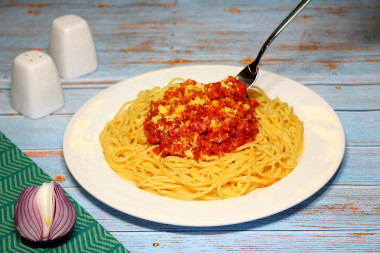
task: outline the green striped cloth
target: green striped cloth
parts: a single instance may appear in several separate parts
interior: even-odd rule
[[[53,180],[2,133],[0,131],[0,252],[92,252],[127,252],[129,251],[106,230],[86,211],[74,200],[66,193],[76,208],[77,218],[73,232],[69,240],[58,246],[50,248],[31,248],[23,244],[14,224],[14,213],[15,205],[20,194],[26,186],[35,186],[40,185],[44,182],[49,182]]]

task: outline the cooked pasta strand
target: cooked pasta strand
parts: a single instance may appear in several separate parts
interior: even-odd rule
[[[183,81],[183,79],[175,79],[166,88],[157,88],[140,92],[135,100],[127,102],[122,106],[113,119],[104,128],[99,137],[105,158],[111,168],[118,174],[124,178],[131,181],[138,187],[149,192],[181,200],[211,200],[237,197],[249,193],[255,189],[268,186],[283,178],[295,168],[298,160],[303,151],[303,124],[293,112],[293,108],[277,99],[269,99],[260,88],[254,87],[247,91],[249,97],[259,102],[259,107],[255,108],[259,131],[254,142],[244,144],[236,150],[221,157],[210,156],[198,161],[174,156],[160,157],[153,152],[154,146],[148,144],[144,131],[143,123],[149,110],[151,101],[160,99],[169,87],[178,86],[177,81]]]

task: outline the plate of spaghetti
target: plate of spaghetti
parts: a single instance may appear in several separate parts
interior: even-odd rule
[[[115,209],[140,218],[167,224],[189,226],[215,226],[235,224],[254,220],[280,212],[301,202],[322,188],[336,172],[343,158],[345,143],[344,131],[341,122],[332,108],[318,95],[300,83],[273,73],[261,71],[255,86],[247,90],[247,86],[234,77],[242,68],[234,66],[203,65],[171,68],[146,73],[113,85],[86,102],[71,119],[64,134],[63,151],[69,170],[80,185],[96,198]]]

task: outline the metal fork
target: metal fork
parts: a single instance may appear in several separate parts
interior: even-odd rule
[[[258,75],[259,69],[259,62],[265,51],[269,46],[272,42],[287,25],[292,21],[294,17],[298,15],[301,10],[312,0],[302,0],[296,7],[282,22],[274,31],[268,38],[262,47],[259,53],[256,58],[252,63],[248,65],[236,76],[238,79],[246,84],[248,88],[256,81]]]

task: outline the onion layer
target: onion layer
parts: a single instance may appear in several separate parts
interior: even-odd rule
[[[16,204],[14,216],[16,228],[21,236],[31,242],[51,242],[59,239],[69,234],[75,225],[76,217],[75,207],[66,196],[61,186],[57,185],[53,182],[47,183],[43,183],[43,185],[34,187],[26,187],[20,196]]]

